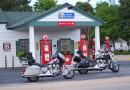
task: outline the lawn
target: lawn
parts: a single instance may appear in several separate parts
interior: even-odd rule
[[[116,55],[130,55],[130,52],[116,52],[115,56]]]

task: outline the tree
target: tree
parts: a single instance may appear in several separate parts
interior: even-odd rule
[[[0,0],[0,6],[3,11],[16,11],[15,6],[15,0]],[[32,7],[30,5],[29,7],[29,3],[32,1],[30,0],[16,0],[17,11],[32,11]]]
[[[109,4],[106,2],[99,2],[101,3],[97,3],[96,10],[96,15],[94,15],[102,20],[105,20],[103,21],[108,22],[106,23],[101,26],[100,27],[100,39],[103,44],[104,39],[105,41],[105,36],[109,36],[110,40],[112,40],[112,42],[114,47],[114,51],[116,54],[115,49],[115,42],[118,38],[119,37],[119,33],[117,25],[119,14],[117,10],[117,7],[111,5],[110,7]],[[92,37],[95,37],[92,35],[95,35],[94,29],[91,36],[90,36],[92,40]]]
[[[32,5],[34,6],[34,11],[38,12],[42,12],[53,8],[57,6],[58,6],[57,3],[59,1],[55,0],[36,0],[38,1],[34,3],[36,4]]]
[[[130,40],[130,0],[119,0],[120,6],[118,7],[119,15],[118,29],[120,32],[120,37],[125,40],[129,42],[127,43],[129,47],[130,42],[129,44]]]
[[[79,8],[84,11],[87,12],[88,10],[88,2],[84,2],[84,3],[79,1],[79,2],[76,3],[75,7]],[[94,11],[93,6],[92,8],[91,4],[89,4],[89,13],[93,15],[95,14]]]
[[[79,8],[84,11],[83,11],[88,12],[88,2],[81,2],[80,1],[76,3],[75,7]],[[88,38],[88,28],[81,29],[81,34],[85,34],[86,35],[86,40]],[[91,4],[89,4],[89,12],[90,14],[94,15],[95,13],[93,7],[91,6]],[[89,30],[89,35],[92,32]],[[89,48],[90,48],[90,42],[89,42]],[[91,49],[89,49],[89,54]],[[90,41],[90,40],[89,40]],[[89,55],[90,55],[90,54]]]

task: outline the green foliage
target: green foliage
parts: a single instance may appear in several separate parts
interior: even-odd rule
[[[30,53],[29,52],[28,50],[25,54],[25,57],[28,57],[26,56]]]
[[[3,11],[15,11],[15,0],[0,0],[0,7],[1,7]],[[17,10],[18,11],[32,11],[32,7],[30,5],[29,7],[29,2],[30,4],[31,0],[16,0]]]
[[[130,52],[116,52],[115,56],[116,55],[130,55]]]
[[[109,36],[109,37],[112,42],[114,46],[114,53],[115,51],[115,42],[119,37],[120,32],[118,30],[118,23],[119,13],[117,9],[117,6],[110,5],[109,7],[109,3],[105,2],[99,2],[101,3],[97,3],[95,10],[96,10],[96,14],[95,16],[104,21],[108,23],[104,23],[101,27],[100,25],[100,37],[101,43],[102,45],[105,40],[105,36]],[[92,32],[90,36],[90,40],[92,40],[95,36],[95,30],[94,28],[90,28],[93,30],[91,30]]]
[[[72,55],[73,53],[73,51],[62,51],[61,53],[65,55]]]
[[[63,54],[64,54],[65,51],[60,52]]]
[[[58,6],[57,3],[59,1],[55,0],[36,0],[38,1],[34,3],[36,4],[32,5],[34,6],[34,11],[38,12],[42,12],[53,8],[57,6]]]
[[[76,3],[75,7],[79,8],[84,11],[87,12],[88,12],[88,2],[82,2],[80,1]],[[93,15],[95,14],[94,11],[93,7],[89,4],[89,13]]]
[[[120,37],[125,40],[128,41],[130,40],[130,0],[119,0],[120,6],[118,7],[119,15],[120,16],[118,20],[118,29],[120,33]]]
[[[108,22],[106,23],[101,26],[100,27],[100,39],[102,43],[105,39],[105,36],[109,36],[110,39],[116,41],[119,36],[118,35],[119,33],[117,29],[117,22],[119,15],[118,17],[118,12],[116,7],[112,6],[113,5],[109,6],[110,5],[106,2],[99,2],[101,3],[97,3],[96,10],[96,15],[94,15],[102,20],[105,20],[103,21]],[[93,39],[95,35],[95,31],[93,28],[92,33],[90,36],[90,37],[92,41],[92,37]]]
[[[130,52],[130,49],[127,51]]]
[[[73,51],[69,51],[69,55],[72,55],[73,53]]]
[[[22,57],[24,55],[24,51],[20,51],[17,56],[19,59],[21,55]]]
[[[120,51],[119,49],[119,52],[123,52],[122,48]]]

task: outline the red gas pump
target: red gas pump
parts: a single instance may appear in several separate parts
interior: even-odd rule
[[[106,41],[104,41],[104,51],[106,51],[106,49],[110,50],[111,52],[111,42],[109,41],[109,37],[107,35],[105,38]]]
[[[42,37],[43,40],[45,40],[41,42],[41,50],[42,60],[42,64],[45,65],[45,64],[50,62],[49,56],[51,55],[51,46],[50,48],[51,44],[50,41],[46,41],[48,40],[48,37],[45,33]]]
[[[92,58],[95,59],[95,38],[93,38],[92,47],[92,56],[93,54]]]
[[[85,40],[86,37],[83,33],[80,37],[81,41],[78,42],[79,48],[79,50],[80,48],[84,56],[86,56],[88,59],[89,57],[88,45],[88,41]]]

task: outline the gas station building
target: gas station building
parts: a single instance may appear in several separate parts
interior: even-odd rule
[[[41,45],[42,37],[44,34],[48,35],[48,39],[51,43],[51,51],[52,55],[54,55],[56,51],[73,51],[75,56],[78,49],[76,45],[80,40],[80,29],[91,27],[95,27],[95,51],[97,52],[98,49],[100,49],[100,39],[99,26],[101,26],[105,22],[73,6],[68,3],[66,3],[62,5],[49,10],[44,12],[18,12],[2,11],[0,8],[0,68],[6,67],[5,66],[5,54],[7,57],[7,65],[8,67],[12,67],[12,56],[14,56],[14,66],[17,67],[21,67],[22,65],[20,62],[19,57],[18,59],[17,54],[22,50],[25,52],[29,51],[32,52],[33,57],[36,61],[37,62],[41,63]],[[69,5],[73,8],[72,9],[68,9],[68,5]]]

